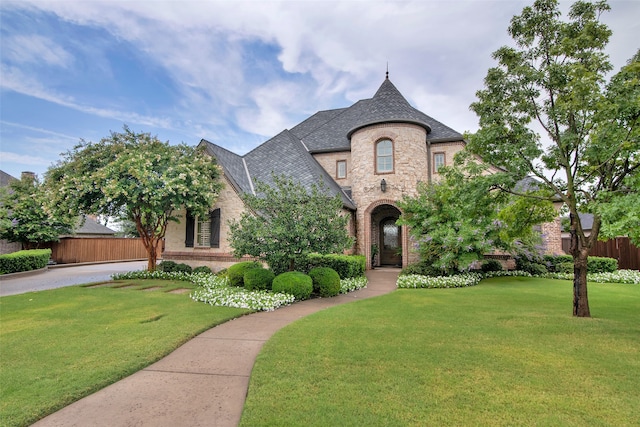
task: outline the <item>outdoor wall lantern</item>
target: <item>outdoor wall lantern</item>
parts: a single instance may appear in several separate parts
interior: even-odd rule
[[[386,183],[385,179],[382,179],[380,184],[380,188],[382,192],[386,192],[387,187],[387,183]]]

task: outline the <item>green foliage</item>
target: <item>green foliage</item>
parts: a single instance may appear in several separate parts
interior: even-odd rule
[[[613,258],[603,257],[588,257],[587,270],[589,274],[596,273],[608,273],[615,272],[618,268],[618,264],[617,260]]]
[[[0,274],[7,274],[11,273],[41,269],[47,266],[51,253],[51,249],[36,249],[34,250],[24,250],[8,254],[0,255]]]
[[[273,281],[276,275],[270,270],[262,268],[252,268],[245,271],[243,279],[244,281],[244,287],[248,290],[271,290]]]
[[[400,275],[417,275],[430,276],[435,277],[440,276],[448,274],[440,268],[434,266],[431,262],[426,260],[419,261],[421,262],[408,265],[401,270]]]
[[[313,290],[313,282],[310,276],[300,272],[294,271],[292,272],[286,272],[279,275],[273,280],[272,289],[275,292],[289,294],[294,296],[296,301],[305,300],[309,298]]]
[[[503,267],[501,263],[498,260],[490,259],[488,260],[483,261],[481,268],[482,272],[489,272],[502,271]]]
[[[589,316],[585,265],[588,249],[598,237],[602,227],[603,236],[612,237],[628,232],[640,241],[640,204],[639,189],[640,149],[640,55],[636,54],[606,85],[607,74],[612,70],[605,48],[611,35],[609,28],[599,20],[600,14],[611,9],[605,0],[592,2],[578,1],[571,6],[566,21],[562,19],[558,0],[537,0],[534,5],[524,8],[522,14],[512,18],[508,31],[515,43],[497,50],[493,55],[499,64],[489,70],[484,81],[485,88],[476,93],[478,100],[470,106],[479,117],[480,129],[471,137],[467,148],[487,162],[503,169],[503,175],[515,181],[529,175],[537,177],[546,193],[537,197],[562,201],[570,213],[570,228],[576,243],[572,252],[577,273],[574,285],[574,316]],[[594,219],[590,233],[585,233],[578,212],[594,213]]]
[[[547,267],[542,259],[543,258],[534,258],[530,259],[524,256],[516,257],[516,269],[520,271],[524,271],[534,276],[541,275],[548,273]]]
[[[618,267],[618,263],[616,259],[607,257],[601,257],[589,256],[587,260],[587,271],[589,274],[600,273],[608,273],[615,272]],[[559,255],[555,256],[547,255],[544,258],[544,262],[547,266],[550,272],[567,273],[574,273],[573,257],[569,255]]]
[[[313,253],[306,256],[306,262],[307,270],[317,267],[328,267],[336,271],[341,279],[344,279],[360,277],[365,274],[366,260],[364,256],[360,255],[352,255],[330,254],[325,255]]]
[[[168,273],[182,273],[189,274],[193,272],[192,267],[186,264],[182,263],[179,264],[173,261],[167,260],[163,260],[157,267],[160,271]]]
[[[174,213],[184,207],[194,215],[205,215],[214,203],[221,187],[219,180],[220,170],[213,159],[205,153],[204,149],[190,147],[184,144],[174,145],[161,141],[147,133],[135,133],[125,126],[123,133],[114,133],[97,143],[83,141],[64,154],[61,161],[47,172],[46,184],[53,190],[54,198],[59,212],[89,213],[124,218],[134,222],[149,255],[149,270],[155,269],[157,243],[165,236],[168,221],[179,221]]]
[[[511,188],[516,184],[500,174],[487,174],[487,166],[480,164],[466,151],[455,157],[455,166],[439,169],[442,179],[436,182],[419,184],[416,196],[406,196],[398,203],[403,212],[398,224],[408,225],[420,251],[421,259],[443,271],[452,272],[465,270],[475,261],[483,260],[483,255],[498,249],[514,254],[523,250],[534,251],[542,239],[532,226],[553,219],[556,214],[550,201],[517,200],[505,191],[498,191],[502,187]]]
[[[334,269],[327,267],[317,267],[309,270],[309,275],[312,279],[313,285],[313,292],[322,297],[330,297],[338,295],[340,291],[340,277]]]
[[[168,260],[162,260],[158,266],[158,270],[166,272],[171,272],[175,271],[177,264],[176,262]]]
[[[243,261],[235,264],[229,267],[226,274],[229,281],[229,286],[241,287],[245,286],[244,280],[244,276],[247,271],[251,269],[263,269],[262,265],[256,261]]]
[[[212,269],[207,266],[200,266],[193,268],[192,272],[195,274],[200,273],[212,274]]]
[[[278,273],[284,270],[293,270],[310,252],[329,253],[341,252],[353,243],[347,232],[348,216],[342,214],[343,203],[339,195],[329,196],[326,187],[314,184],[308,189],[288,178],[273,176],[271,185],[256,181],[256,195],[248,194],[243,198],[248,209],[244,212],[239,220],[230,223],[230,243],[237,257],[248,255],[264,260],[274,272]]]
[[[50,190],[43,186],[36,177],[25,176],[20,180],[11,181],[8,192],[6,188],[0,189],[0,238],[13,242],[21,242],[24,249],[37,248],[40,243],[59,241],[59,235],[72,234],[74,227],[78,225],[78,216],[67,212],[54,212]]]

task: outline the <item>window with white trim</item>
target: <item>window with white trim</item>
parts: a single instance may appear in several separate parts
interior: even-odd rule
[[[393,143],[389,140],[380,140],[376,145],[376,169],[377,173],[382,173],[393,172]]]
[[[438,171],[441,167],[445,166],[445,154],[443,153],[435,153],[434,156],[434,173],[438,173]]]
[[[336,164],[336,176],[339,180],[340,179],[346,178],[347,173],[346,166],[346,160],[338,160]]]
[[[201,247],[210,247],[211,227],[211,221],[209,217],[202,218],[198,217],[196,221],[196,246]]]

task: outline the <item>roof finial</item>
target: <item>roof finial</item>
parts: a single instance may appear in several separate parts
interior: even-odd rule
[[[389,71],[388,60],[387,63],[386,74],[386,78],[388,81],[389,77]]]

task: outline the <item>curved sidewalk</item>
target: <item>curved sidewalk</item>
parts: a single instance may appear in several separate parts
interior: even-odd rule
[[[304,301],[270,312],[260,312],[241,317],[219,325],[199,335],[156,363],[87,397],[82,399],[39,421],[33,426],[110,426],[211,426],[222,427],[238,425],[248,389],[250,375],[256,358],[263,344],[279,329],[296,320],[326,308],[395,291],[399,269],[378,269],[367,271],[368,288],[331,298],[323,298]]]

